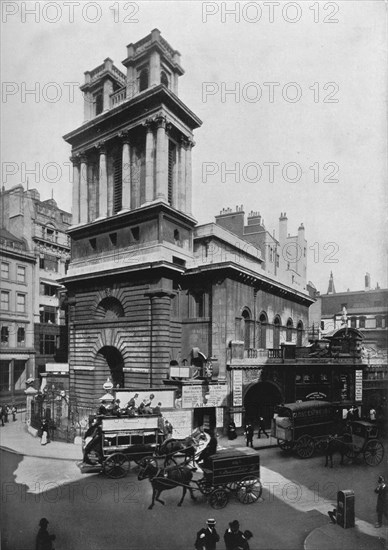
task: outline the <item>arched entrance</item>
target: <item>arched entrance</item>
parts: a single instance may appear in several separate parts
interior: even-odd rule
[[[122,356],[118,349],[112,346],[104,346],[98,351],[95,362],[96,368],[96,384],[102,386],[109,375],[115,388],[117,387],[124,388],[124,370],[123,372],[124,362]]]
[[[264,418],[266,426],[270,426],[274,411],[275,406],[283,402],[283,398],[280,390],[274,383],[268,382],[260,382],[253,385],[248,389],[244,398],[245,418],[245,423],[249,420],[256,424],[260,415]]]

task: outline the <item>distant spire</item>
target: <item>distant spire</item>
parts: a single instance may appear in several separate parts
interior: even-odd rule
[[[26,181],[27,190],[29,190],[29,179],[27,176],[27,183]]]
[[[51,195],[51,199],[54,199],[53,188],[52,188],[51,192],[52,190]]]
[[[329,285],[328,287],[327,294],[334,294],[336,293],[334,284],[334,280],[332,271],[331,270],[329,281]]]

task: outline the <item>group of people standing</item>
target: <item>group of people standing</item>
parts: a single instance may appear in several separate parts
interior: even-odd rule
[[[241,532],[238,520],[233,520],[229,525],[224,534],[224,541],[226,550],[249,550],[249,541],[253,536],[252,532],[248,530]],[[207,520],[205,527],[198,531],[195,543],[194,545],[196,550],[216,550],[216,544],[220,541],[220,537],[216,530],[216,520],[212,518]]]
[[[17,409],[15,405],[10,406],[8,405],[0,405],[0,416],[1,426],[4,426],[6,422],[7,424],[9,421],[9,416],[13,415],[12,416],[13,421],[16,421],[16,417]]]
[[[246,446],[253,447],[254,427],[252,422],[248,421],[245,426],[244,434],[246,439]],[[257,437],[260,438],[262,433],[268,438],[270,437],[266,430],[264,418],[260,415],[258,422],[258,433]],[[228,430],[227,432],[229,440],[233,440],[237,438],[237,434],[235,422],[231,421],[228,426]]]

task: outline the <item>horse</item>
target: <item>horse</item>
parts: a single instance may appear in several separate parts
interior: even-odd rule
[[[191,499],[196,500],[193,493],[193,489],[189,486],[193,476],[193,470],[185,466],[174,466],[167,468],[159,469],[151,462],[146,459],[142,459],[139,464],[140,468],[138,479],[140,481],[147,478],[149,479],[153,490],[152,497],[152,501],[148,509],[152,509],[156,500],[164,506],[165,502],[159,498],[163,491],[172,489],[176,487],[182,486],[183,490],[181,499],[178,504],[179,508],[182,504],[188,488],[190,493]]]
[[[176,453],[182,453],[184,456],[184,464],[189,464],[190,460],[195,468],[195,464],[196,450],[199,445],[201,440],[207,440],[206,434],[199,430],[196,430],[189,436],[183,439],[168,438],[158,447],[157,453],[159,456],[166,455],[164,466],[167,466],[172,456]]]
[[[340,453],[341,457],[340,465],[343,465],[344,461],[344,457],[349,453],[349,444],[347,443],[341,438],[336,435],[334,436],[330,435],[325,443],[327,443],[325,453],[326,460],[325,467],[327,467],[330,458],[330,467],[333,468],[333,455],[336,451]]]

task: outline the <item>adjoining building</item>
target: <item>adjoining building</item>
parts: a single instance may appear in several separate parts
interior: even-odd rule
[[[364,373],[364,386],[365,392],[364,407],[367,412],[371,406],[377,407],[388,395],[388,289],[380,288],[378,284],[372,289],[370,273],[366,273],[364,289],[357,291],[336,292],[333,273],[331,272],[327,293],[320,296],[321,308],[321,328],[324,337],[339,328],[345,319],[348,327],[358,330],[363,336],[363,361],[368,365]]]
[[[67,231],[71,224],[71,214],[59,208],[56,202],[53,198],[41,202],[39,192],[35,189],[24,190],[22,184],[7,190],[3,189],[0,195],[3,227],[17,238],[34,258],[33,272],[26,282],[25,290],[29,300],[28,307],[28,313],[31,317],[29,331],[35,351],[35,369],[29,374],[34,378],[44,373],[48,363],[67,363],[67,329],[65,319],[65,312],[61,307],[61,292],[65,290],[57,280],[65,275],[70,256],[70,246]],[[15,274],[12,285],[18,281]]]
[[[0,323],[1,327],[0,362],[0,403],[4,405],[19,404],[25,402],[24,391],[26,387],[25,382],[31,377],[35,376],[34,322],[33,311],[33,283],[36,260],[35,254],[29,248],[25,240],[17,237],[2,227],[0,231],[1,279]]]
[[[95,408],[108,376],[123,400],[144,392],[175,414],[173,423],[190,429],[194,426],[223,427],[232,415],[240,425],[244,415],[264,414],[269,419],[274,406],[289,397],[307,399],[320,382],[332,384],[334,374],[314,368],[316,385],[310,373],[310,387],[302,367],[303,391],[299,391],[294,359],[287,359],[289,349],[302,348],[307,342],[308,308],[313,302],[306,285],[306,243],[303,223],[292,237],[288,234],[286,213],[280,214],[278,238],[268,232],[259,213],[251,211],[246,224],[243,207],[223,210],[213,223],[198,226],[192,214],[192,190],[191,155],[194,133],[202,121],[179,99],[178,81],[183,72],[179,55],[155,28],[148,36],[127,46],[126,75],[108,58],[101,65],[85,73],[85,122],[63,138],[72,146],[73,176],[73,225],[68,232],[71,238],[71,259],[67,275],[61,279],[68,291],[70,343],[69,347],[70,391],[79,406]],[[356,365],[350,358],[346,374],[350,375],[347,392],[340,394],[343,405],[354,402]]]

